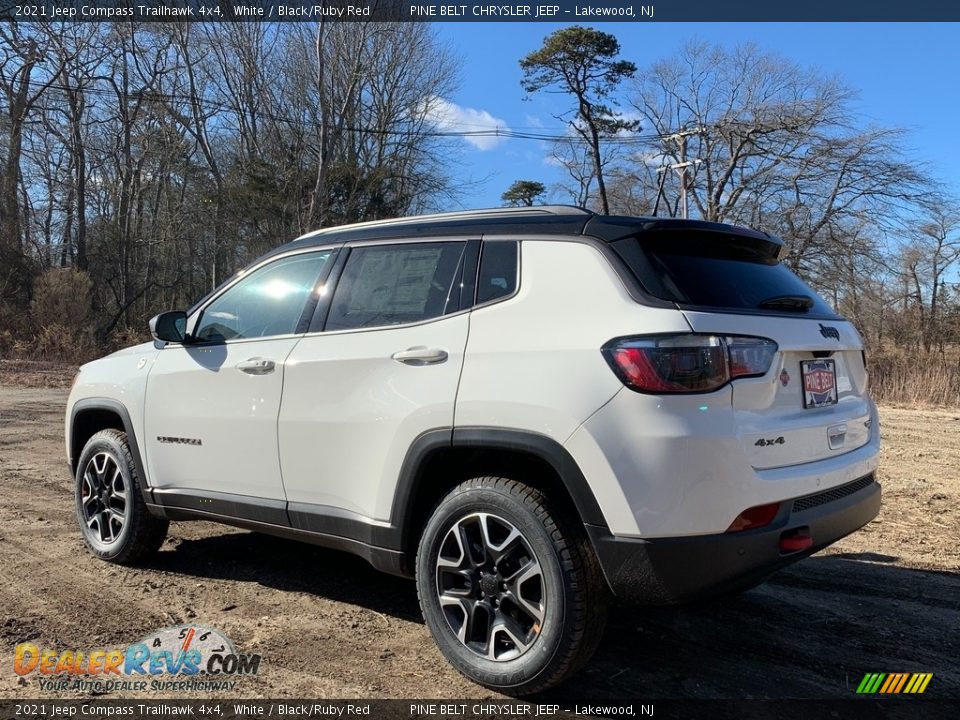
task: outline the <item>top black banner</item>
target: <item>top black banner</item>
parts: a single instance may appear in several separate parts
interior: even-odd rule
[[[361,21],[498,22],[562,22],[590,24],[612,22],[896,22],[960,21],[960,3],[942,0],[785,0],[776,3],[759,0],[544,0],[523,4],[466,3],[461,0],[440,3],[422,0],[42,0],[0,0],[0,19],[18,22],[88,22],[117,21],[162,22],[166,21],[207,22],[250,21],[275,22]]]

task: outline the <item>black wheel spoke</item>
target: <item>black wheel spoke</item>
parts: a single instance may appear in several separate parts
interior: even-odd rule
[[[542,569],[535,559],[529,562],[509,580],[506,583],[508,594],[516,603],[519,609],[530,617],[534,622],[539,623],[543,621],[544,608],[542,600]]]
[[[457,527],[470,565],[475,568],[483,565],[486,561],[485,549],[478,537],[478,527],[467,525],[461,523]]]
[[[490,641],[488,647],[488,659],[499,660],[511,659],[524,653],[531,646],[533,639],[528,639],[529,631],[524,630],[515,620],[505,615],[499,615],[496,622],[492,626],[490,630]]]
[[[467,645],[485,649],[489,642],[490,630],[492,623],[492,614],[490,608],[482,603],[474,601],[467,601],[468,611],[466,629]]]
[[[113,532],[109,512],[105,510],[100,512],[99,517],[99,522],[98,522],[101,533],[101,540],[104,542],[109,542],[113,540]]]
[[[83,476],[85,483],[91,490],[95,492],[99,490],[99,481],[95,472],[89,466],[85,471]]]
[[[441,607],[451,627],[454,631],[460,641],[466,644],[466,634],[469,623],[469,619],[472,613],[471,601],[462,597],[455,597],[449,594],[442,594],[439,599]]]
[[[485,551],[492,561],[498,563],[521,545],[522,536],[516,528],[510,526],[505,537],[503,535],[504,528],[498,527],[502,522],[489,515],[481,515],[480,525],[483,532]],[[499,535],[494,534],[499,529]]]
[[[113,475],[110,488],[112,497],[124,499],[126,498],[126,489],[121,471],[119,467],[116,467],[115,473]]]

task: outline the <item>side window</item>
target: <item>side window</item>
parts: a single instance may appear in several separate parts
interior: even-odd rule
[[[511,294],[516,290],[517,284],[518,256],[518,243],[514,241],[487,241],[483,243],[480,261],[477,288],[477,304],[488,302]]]
[[[459,296],[451,297],[465,242],[434,242],[352,248],[335,292],[325,327],[328,331],[411,323],[438,317],[457,307]]]
[[[285,257],[258,269],[232,286],[205,308],[194,331],[194,336],[201,341],[219,341],[243,338],[256,338],[294,333],[306,302],[331,252],[314,252]]]

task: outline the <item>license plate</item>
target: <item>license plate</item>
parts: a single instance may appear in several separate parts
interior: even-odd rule
[[[838,402],[835,361],[831,359],[819,359],[801,362],[801,369],[804,397],[804,408],[815,408],[833,405]]]

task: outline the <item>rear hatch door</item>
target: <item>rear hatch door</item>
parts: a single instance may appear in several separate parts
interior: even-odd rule
[[[862,342],[854,326],[837,315],[834,310],[780,260],[783,243],[764,234],[723,225],[666,222],[611,244],[632,270],[648,294],[674,303],[682,310],[694,332],[717,335],[761,337],[775,341],[779,348],[767,373],[761,377],[734,379],[732,397],[738,436],[754,469],[767,469],[815,461],[854,450],[869,442],[871,417]]]
[[[869,442],[871,417],[860,336],[849,322],[775,317],[753,317],[686,311],[685,315],[695,332],[723,335],[748,335],[773,339],[778,345],[778,352],[768,372],[763,377],[738,379],[732,382],[732,399],[739,438],[752,466],[757,469],[780,467],[819,460],[859,448]]]

